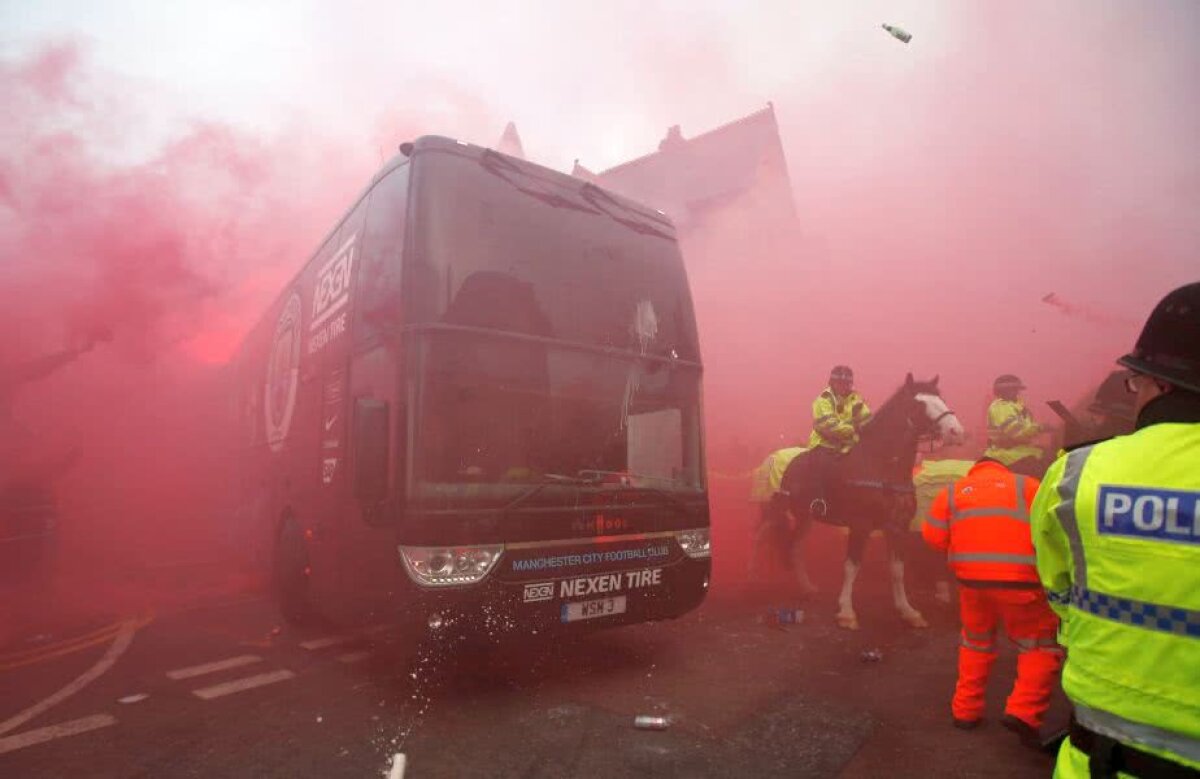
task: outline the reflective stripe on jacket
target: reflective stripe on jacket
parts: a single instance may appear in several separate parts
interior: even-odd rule
[[[813,429],[808,448],[819,446],[836,449],[842,452],[848,452],[859,440],[858,428],[872,416],[869,408],[858,392],[852,392],[844,398],[838,398],[831,388],[826,388],[813,403]]]
[[[1038,578],[1029,522],[1029,510],[1038,486],[1037,479],[1014,474],[1000,463],[983,461],[973,466],[967,475],[939,493],[933,503],[922,529],[923,538],[934,548],[947,551],[947,560],[956,577],[964,582],[1029,585],[1038,583]]]

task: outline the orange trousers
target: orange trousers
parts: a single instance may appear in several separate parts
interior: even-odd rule
[[[1006,703],[1005,712],[1017,717],[1033,728],[1039,728],[1049,705],[1053,687],[1062,663],[1062,652],[1056,641],[1057,620],[1042,590],[999,589],[981,589],[962,586],[959,591],[962,632],[958,658],[958,679],[952,703],[952,714],[958,720],[977,720],[983,717],[988,674],[996,657],[995,636],[997,627],[1002,621],[1006,634],[1018,647],[1017,677]]]

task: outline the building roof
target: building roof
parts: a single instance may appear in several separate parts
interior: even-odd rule
[[[666,211],[678,222],[686,222],[704,207],[731,201],[764,183],[764,173],[774,175],[782,184],[780,196],[786,198],[788,211],[793,212],[790,188],[778,127],[772,103],[766,108],[689,139],[683,137],[679,126],[672,127],[659,145],[659,150],[596,174],[594,180],[606,188]],[[586,171],[576,163],[576,176]]]

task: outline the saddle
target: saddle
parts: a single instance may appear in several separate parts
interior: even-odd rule
[[[797,518],[805,517],[830,524],[845,525],[845,521],[839,518],[838,505],[833,496],[840,483],[836,473],[837,464],[846,456],[828,447],[816,447],[802,453],[791,462],[781,481],[781,492],[786,495],[790,509]]]
[[[866,493],[907,497],[905,504],[897,504],[895,515],[879,516],[874,521],[909,523],[916,509],[915,492],[911,479],[901,482],[875,480],[863,478],[847,479],[838,471],[847,455],[828,448],[821,447],[806,451],[791,462],[781,481],[781,492],[787,499],[789,509],[797,519],[807,518],[831,525],[846,526],[863,519],[861,506],[855,498],[860,498]]]

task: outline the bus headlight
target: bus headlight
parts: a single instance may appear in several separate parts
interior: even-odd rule
[[[696,559],[710,558],[711,554],[710,528],[700,528],[696,529],[686,530],[676,532],[675,537],[678,544],[689,557]]]
[[[397,547],[409,577],[418,585],[430,587],[456,586],[474,584],[485,578],[503,553],[503,545],[446,548],[432,547]]]

